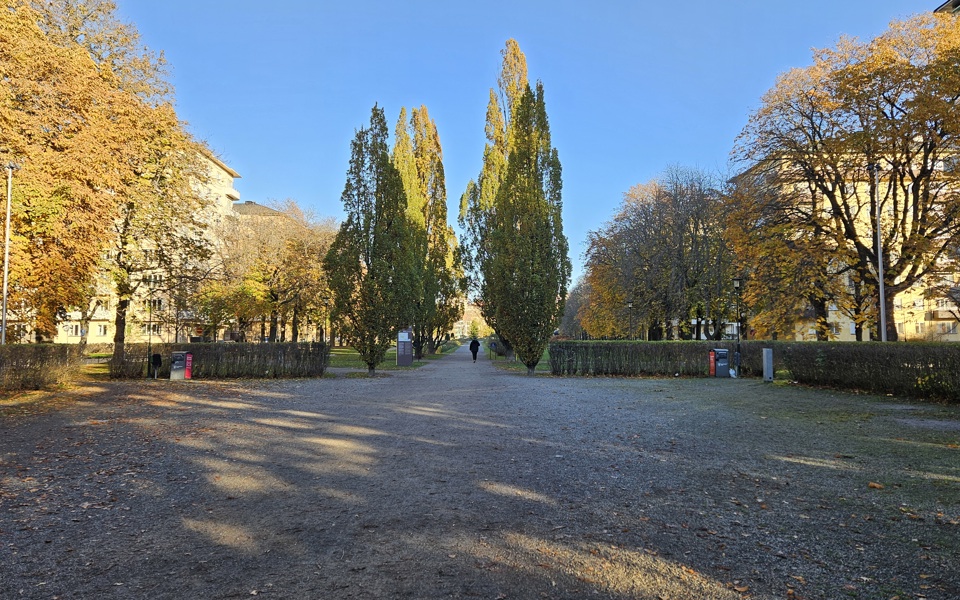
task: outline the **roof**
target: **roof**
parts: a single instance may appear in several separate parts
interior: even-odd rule
[[[948,0],[938,7],[939,8],[934,9],[934,12],[946,12],[951,13],[960,11],[960,0]]]
[[[228,166],[208,149],[204,146],[201,146],[201,153],[212,162],[232,177],[236,179],[243,178],[239,174]]]
[[[284,213],[252,201],[246,201],[242,202],[237,202],[233,203],[233,210],[238,214],[244,216],[279,217],[285,216]]]

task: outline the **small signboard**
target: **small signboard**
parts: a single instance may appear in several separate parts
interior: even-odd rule
[[[397,366],[413,366],[413,332],[410,328],[399,331],[397,341]]]

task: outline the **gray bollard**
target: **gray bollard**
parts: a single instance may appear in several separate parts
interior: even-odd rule
[[[774,379],[773,352],[773,348],[762,348],[763,370],[763,380],[766,382],[772,382]]]

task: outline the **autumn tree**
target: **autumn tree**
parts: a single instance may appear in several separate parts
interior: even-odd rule
[[[115,77],[121,90],[136,97],[146,104],[156,106],[169,101],[173,91],[167,80],[166,62],[162,53],[152,52],[141,43],[139,34],[133,25],[121,22],[116,15],[116,3],[110,0],[19,0],[37,12],[39,26],[53,43],[63,47],[78,46],[85,48],[99,71]]]
[[[581,309],[583,324],[589,334],[596,337],[641,337],[654,340],[668,338],[721,338],[732,302],[732,255],[725,239],[721,199],[711,177],[699,171],[674,167],[649,183],[635,186],[626,193],[620,210],[604,227],[589,234],[586,256],[587,273],[585,278],[589,296]]]
[[[414,265],[417,279],[413,309],[413,346],[417,358],[421,358],[424,352],[433,353],[444,336],[461,316],[465,291],[465,283],[456,246],[457,240],[447,221],[446,189],[441,145],[437,129],[425,106],[413,109],[408,123],[406,109],[402,109],[396,128],[393,162],[402,178],[407,199],[407,216],[411,225],[410,242],[419,258]]]
[[[847,272],[851,288],[858,285],[860,296],[873,296],[868,309],[855,297],[851,303],[869,311],[874,320],[878,314],[878,256],[882,247],[886,313],[892,316],[895,297],[935,270],[940,259],[960,242],[958,171],[950,167],[958,153],[960,71],[955,67],[960,56],[960,24],[954,16],[929,14],[892,24],[884,34],[868,42],[844,38],[833,48],[816,51],[812,66],[787,71],[764,97],[739,139],[735,154],[745,168],[781,189],[781,193],[768,195],[771,203],[757,209],[778,214],[774,227],[788,227],[788,234],[816,243],[812,248],[800,243],[790,250],[800,253],[819,252],[821,256],[813,261],[819,282]],[[887,339],[898,339],[894,321],[887,319]],[[872,178],[867,165],[878,165],[877,176]],[[881,234],[876,236],[878,204]]]
[[[212,262],[218,266],[218,274],[203,285],[200,293],[202,313],[213,336],[223,326],[232,326],[234,334],[246,341],[246,332],[259,322],[262,326],[259,338],[271,342],[286,341],[286,331],[291,331],[291,341],[298,341],[305,325],[322,323],[326,309],[325,300],[328,294],[322,263],[336,229],[331,219],[319,219],[299,207],[295,201],[289,199],[271,206],[251,205],[216,227],[217,244]]]
[[[40,338],[53,336],[66,307],[86,305],[107,239],[105,229],[116,216],[117,203],[135,174],[144,109],[136,97],[124,91],[115,72],[99,69],[84,48],[76,44],[57,44],[37,24],[43,17],[20,2],[0,12],[0,68],[3,74],[0,89],[0,150],[6,159],[23,165],[16,178],[12,223],[10,290],[11,304],[30,306],[29,314],[22,314]]]
[[[411,307],[418,291],[414,262],[420,260],[410,243],[411,235],[403,181],[388,153],[388,132],[383,110],[376,106],[372,110],[369,127],[358,130],[351,146],[351,157],[345,187],[341,197],[346,216],[322,264],[328,276],[334,304],[333,313],[342,326],[342,332],[367,365],[371,376],[382,361],[398,330],[413,319]]]

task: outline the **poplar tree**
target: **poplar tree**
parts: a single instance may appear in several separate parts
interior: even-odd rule
[[[487,139],[482,170],[476,182],[471,181],[461,199],[460,222],[466,232],[464,254],[477,302],[487,323],[492,327],[508,351],[515,351],[531,373],[540,359],[550,335],[561,318],[571,268],[567,253],[567,242],[562,230],[561,167],[556,150],[552,147],[542,85],[538,83],[535,91],[528,85],[526,59],[515,40],[508,40],[498,81],[498,93],[491,89],[486,122]]]
[[[407,198],[407,215],[411,224],[411,241],[418,259],[414,265],[417,280],[413,308],[413,344],[417,359],[421,358],[424,352],[433,353],[441,340],[461,315],[465,284],[456,247],[456,236],[447,221],[446,192],[442,151],[436,126],[425,106],[413,109],[408,123],[406,109],[402,109],[396,128],[393,161],[402,178]]]
[[[511,122],[514,108],[522,91],[528,86],[526,59],[517,42],[510,38],[501,52],[502,64],[497,90],[490,89],[486,118],[485,133],[487,141],[484,149],[482,170],[476,181],[471,180],[460,200],[459,223],[465,232],[460,252],[471,290],[485,320],[497,335],[502,346],[510,353],[513,349],[510,340],[505,337],[497,324],[495,310],[484,299],[481,288],[484,277],[481,267],[489,257],[490,250],[489,235],[490,219],[494,213],[494,200],[506,173],[512,133]]]
[[[412,248],[406,196],[401,176],[390,157],[387,144],[388,132],[383,110],[375,105],[372,110],[369,127],[358,130],[351,146],[351,157],[345,187],[341,198],[346,216],[324,260],[333,299],[333,318],[341,323],[343,335],[358,352],[372,376],[393,342],[399,328],[412,320],[411,302],[417,292],[415,266],[416,256]]]
[[[556,149],[552,148],[542,86],[539,82],[535,92],[527,87],[517,107],[513,123],[514,138],[505,176],[495,198],[489,236],[491,251],[481,267],[483,273],[482,296],[503,335],[510,341],[517,356],[528,368],[528,373],[532,375],[543,354],[550,336],[561,319],[571,270],[567,241],[562,229],[561,208],[561,166]]]

